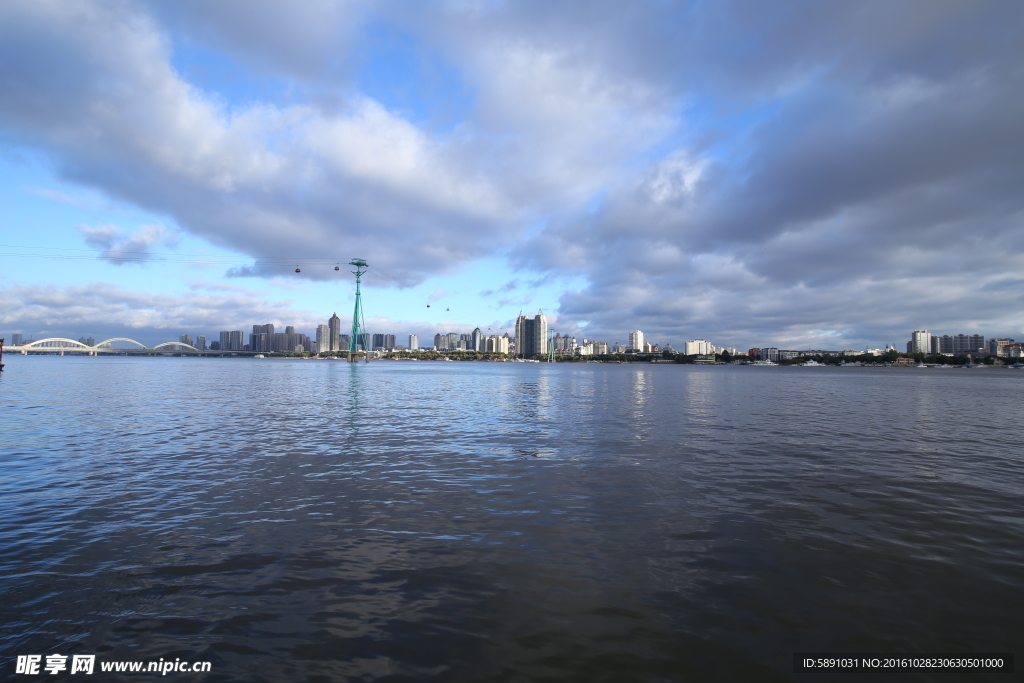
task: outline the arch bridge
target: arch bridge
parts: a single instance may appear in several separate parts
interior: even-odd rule
[[[120,337],[107,339],[91,346],[73,339],[55,337],[32,341],[19,345],[6,346],[5,350],[11,353],[20,353],[25,356],[30,352],[57,353],[63,356],[65,352],[84,353],[88,355],[128,353],[137,354],[179,352],[184,353],[189,352],[201,355],[209,354],[220,355],[222,351],[203,351],[183,342],[177,341],[169,341],[158,344],[153,347],[148,347],[136,340]],[[115,342],[121,342],[134,344],[136,348],[116,348],[108,345]],[[236,351],[230,353],[240,353]]]

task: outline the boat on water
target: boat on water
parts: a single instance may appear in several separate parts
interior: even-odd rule
[[[825,365],[818,362],[813,359],[809,359],[800,365],[807,367],[822,367]]]
[[[778,363],[773,361],[767,360],[756,360],[751,363],[751,365],[758,366],[778,366]]]
[[[263,359],[266,357],[262,354],[256,354],[254,357],[254,358],[259,359]]]

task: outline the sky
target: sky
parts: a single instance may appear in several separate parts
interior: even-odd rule
[[[632,329],[661,344],[705,338],[720,346],[831,349],[902,346],[914,331],[1024,338],[1024,3],[1009,1],[742,2],[459,0],[416,2],[347,0],[178,2],[7,0],[0,4],[0,336],[129,337],[148,344],[272,323],[312,335],[335,311],[348,326],[354,299],[353,257],[368,261],[362,296],[369,332],[417,335],[428,346],[436,332],[512,332],[517,314],[544,311],[556,332],[623,345]]]

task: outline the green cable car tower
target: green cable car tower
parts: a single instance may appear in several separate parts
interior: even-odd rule
[[[547,354],[547,363],[555,362],[555,350],[554,346],[555,328],[549,328],[549,336]]]
[[[356,354],[358,349],[360,334],[366,334],[366,329],[362,311],[360,286],[361,282],[361,277],[369,266],[364,259],[355,258],[348,263],[358,269],[352,273],[356,276],[355,306],[353,315],[348,358],[348,362],[357,362]],[[369,362],[368,338],[364,344],[365,362]]]

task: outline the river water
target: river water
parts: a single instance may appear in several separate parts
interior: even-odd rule
[[[210,674],[173,674],[178,680],[327,681],[529,681],[825,680],[822,674],[793,673],[793,652],[1020,652],[1024,631],[1024,437],[1019,424],[1024,371],[1008,369],[888,369],[650,365],[399,362],[8,356],[0,382],[0,666],[10,675],[18,654],[85,653],[104,660],[209,660]],[[1009,680],[1010,674],[903,673],[891,680]]]

